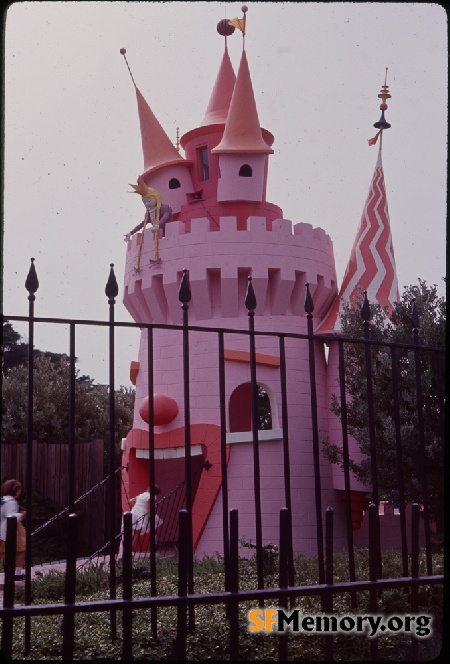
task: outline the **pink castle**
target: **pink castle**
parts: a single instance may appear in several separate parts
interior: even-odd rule
[[[255,330],[264,332],[307,333],[307,322],[304,304],[307,283],[314,301],[314,331],[326,333],[338,329],[341,298],[350,299],[358,285],[367,290],[370,301],[391,307],[398,293],[381,159],[381,140],[375,172],[342,288],[338,290],[332,241],[323,229],[285,219],[280,207],[265,200],[269,163],[274,136],[260,125],[245,48],[236,77],[228,54],[226,39],[233,30],[225,19],[218,24],[218,30],[225,38],[225,49],[203,122],[180,138],[185,157],[173,145],[136,86],[144,160],[142,182],[158,191],[163,203],[171,207],[173,219],[159,232],[157,255],[151,226],[127,240],[124,303],[136,323],[181,326],[182,312],[178,294],[183,271],[187,270],[192,297],[189,307],[189,325],[248,331],[248,313],[244,303],[249,275],[256,295]],[[221,431],[217,336],[204,331],[190,331],[190,427],[192,471],[201,474],[192,504],[193,538],[197,557],[223,551],[221,472]],[[307,341],[286,337],[288,418],[294,552],[316,554],[315,473],[313,462],[308,349]],[[240,537],[255,541],[249,337],[228,332],[224,336],[228,506],[239,510]],[[184,478],[185,420],[181,329],[153,329],[155,472],[156,482],[166,494]],[[275,336],[256,336],[256,379],[269,398],[273,428],[259,432],[263,542],[279,543],[279,510],[286,505],[283,468],[279,339]],[[131,364],[131,381],[137,386],[133,426],[124,443],[123,462],[130,469],[124,473],[123,509],[128,509],[125,495],[134,496],[148,487],[148,427],[144,401],[148,395],[148,356],[147,329],[142,329],[138,359]],[[340,442],[340,425],[329,409],[331,395],[336,392],[337,358],[332,343],[327,358],[324,344],[315,342],[315,354],[319,429],[333,442]],[[342,471],[320,458],[322,506],[334,508],[336,546],[345,547],[345,530]],[[354,529],[360,527],[368,488],[353,482]],[[355,529],[356,543],[367,544],[367,531]]]

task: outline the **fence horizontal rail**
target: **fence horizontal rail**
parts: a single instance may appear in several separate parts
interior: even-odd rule
[[[24,605],[14,606],[14,532],[9,533],[9,561],[5,581],[5,606],[0,610],[7,653],[12,654],[13,618],[25,616],[24,653],[31,653],[31,616],[58,615],[63,617],[63,659],[73,659],[76,614],[109,612],[110,640],[117,641],[117,612],[123,612],[123,660],[130,660],[133,650],[133,611],[151,609],[148,634],[158,640],[158,608],[176,608],[176,652],[178,661],[186,659],[188,635],[196,629],[196,606],[224,606],[229,624],[229,659],[239,660],[239,611],[248,603],[289,607],[299,598],[314,598],[321,613],[338,615],[332,600],[340,595],[349,601],[354,612],[360,597],[374,615],[389,602],[383,590],[404,589],[406,606],[413,615],[420,606],[431,606],[422,597],[445,582],[439,565],[433,570],[432,534],[442,536],[443,475],[439,474],[445,445],[444,348],[421,344],[416,307],[401,336],[378,340],[377,325],[371,326],[371,310],[365,293],[360,337],[314,333],[313,303],[307,283],[303,319],[290,317],[274,331],[264,331],[265,317],[255,317],[256,301],[250,276],[245,301],[248,329],[190,324],[188,314],[191,293],[185,269],[177,298],[181,305],[180,324],[115,321],[113,305],[119,291],[112,267],[106,288],[110,320],[34,317],[34,295],[30,295],[30,316],[9,316],[4,319],[29,323],[27,458],[27,512],[31,515],[34,358],[32,333],[36,324],[70,325],[69,458],[66,470],[71,491],[70,510],[75,505],[75,327],[103,327],[109,331],[109,440],[108,523],[100,551],[109,557],[109,577],[104,599],[76,602],[75,558],[78,541],[76,514],[71,514],[63,604],[32,604],[30,535],[28,531]],[[173,528],[168,539],[178,563],[178,594],[158,595],[157,546],[164,541],[162,528],[157,541],[153,496],[150,501],[149,564],[150,585],[145,597],[133,597],[133,581],[140,576],[139,564],[133,570],[133,556],[137,551],[128,508],[119,534],[116,527],[118,482],[114,482],[115,368],[115,329],[137,329],[141,332],[135,406],[148,426],[148,433],[137,418],[122,448],[124,466],[148,458],[148,465],[134,466],[134,482],[122,480],[122,510],[130,489],[138,490],[138,475],[149,488],[160,484],[159,477],[182,488],[170,505],[177,512],[163,517],[161,526]],[[213,592],[201,593],[193,556],[217,551],[224,574]],[[156,394],[172,391],[166,387],[176,386],[172,399],[180,410],[180,419],[167,431],[156,431]],[[317,556],[316,584],[300,585],[311,578],[295,568],[294,553]],[[239,546],[256,549],[254,568],[257,578],[239,577]],[[401,550],[402,571],[383,567],[385,552]],[[333,580],[336,551],[347,552],[346,570]],[[394,506],[381,537],[380,521],[386,501]],[[367,548],[362,571],[355,568],[355,551]],[[118,560],[121,554],[123,598],[117,598]],[[278,660],[288,659],[287,640],[279,642]],[[333,643],[323,642],[324,660],[333,659]],[[367,527],[360,538],[353,537],[365,514]],[[370,658],[378,660],[378,642],[370,641]],[[362,477],[362,490],[352,479],[353,464]],[[326,465],[322,455],[332,464],[341,464],[342,477]],[[360,450],[371,467],[353,461]],[[413,661],[419,658],[414,637],[410,646]],[[238,526],[238,505],[244,506],[241,530]],[[211,530],[206,538],[205,519],[211,514]],[[228,338],[245,340],[226,349]],[[144,399],[148,400],[146,417],[140,409]],[[338,512],[337,528],[333,526],[333,508]],[[193,482],[197,469],[204,482]],[[236,324],[244,325],[245,316],[237,316]],[[393,524],[396,504],[400,520]],[[388,526],[396,525],[392,540]],[[179,320],[173,315],[156,320]],[[425,557],[419,552],[425,538]],[[350,332],[359,334],[356,321]],[[228,471],[240,468],[237,477]]]
[[[189,331],[230,334],[241,334],[245,336],[263,336],[287,339],[301,339],[305,340],[312,339],[323,342],[336,342],[340,341],[371,346],[390,347],[395,347],[407,349],[419,349],[423,351],[446,352],[445,348],[438,346],[424,346],[420,344],[387,341],[376,339],[344,336],[337,334],[317,334],[278,332],[259,330],[250,330],[241,328],[208,327],[189,324],[187,327]],[[72,324],[105,327],[120,327],[141,329],[178,330],[182,331],[185,326],[181,324],[176,325],[140,322],[136,323],[121,321],[114,322],[86,319],[73,319],[38,317],[34,316],[33,323],[51,323],[68,325]],[[23,316],[12,316],[4,314],[3,318],[12,321],[29,322],[29,317]]]
[[[393,579],[381,579],[374,581],[365,581],[345,582],[333,584],[322,584],[284,588],[274,587],[264,589],[244,590],[236,592],[222,592],[207,594],[189,594],[181,596],[175,595],[128,599],[98,600],[73,604],[54,604],[19,606],[8,608],[0,608],[0,617],[10,616],[17,617],[27,615],[31,616],[108,611],[112,609],[121,610],[131,607],[135,609],[145,609],[155,607],[177,606],[181,603],[189,606],[240,603],[253,600],[267,600],[274,599],[278,603],[281,598],[288,598],[306,596],[319,596],[325,593],[338,594],[395,588],[409,587],[416,588],[423,585],[443,584],[445,575],[432,575],[417,578],[409,577]]]

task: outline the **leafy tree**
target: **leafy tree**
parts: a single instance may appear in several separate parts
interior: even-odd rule
[[[21,336],[12,326],[8,320],[4,319],[2,329],[2,371],[4,372],[14,366],[26,362],[28,351],[28,344],[21,341]]]
[[[34,402],[33,406],[34,426],[34,438],[47,443],[59,443],[68,441],[69,433],[69,398],[70,364],[69,358],[64,355],[54,360],[42,353],[34,358]],[[98,438],[109,439],[109,387],[104,385],[97,385],[89,376],[80,376],[78,369],[75,374],[75,442],[89,441]],[[13,366],[3,377],[2,396],[2,441],[18,443],[26,440],[27,387],[28,369],[26,365]],[[118,442],[128,431],[132,425],[134,397],[134,390],[122,387],[115,392],[115,407],[116,411],[115,436]]]
[[[391,348],[387,346],[371,346],[378,480],[380,497],[396,504],[398,497],[398,480],[394,410],[395,399],[398,398],[402,452],[402,462],[405,486],[405,498],[407,502],[423,502],[423,470],[427,475],[430,518],[434,521],[439,539],[443,531],[443,479],[442,402],[439,398],[439,373],[442,387],[444,383],[444,367],[443,354],[438,368],[435,353],[425,349],[419,351],[420,372],[423,398],[423,410],[425,459],[421,456],[419,440],[419,421],[415,373],[415,358],[412,313],[413,300],[417,309],[419,324],[419,345],[444,348],[446,336],[446,305],[444,297],[438,297],[437,286],[429,286],[419,278],[418,284],[405,287],[400,302],[395,303],[391,319],[379,304],[371,305],[370,339],[410,345],[397,347],[395,351],[398,370],[398,391],[394,394],[391,364]],[[366,456],[362,462],[349,462],[354,475],[365,484],[371,486],[371,468],[364,344],[346,342],[344,353],[345,357],[348,431],[357,441],[361,450]],[[354,307],[347,305],[341,318],[342,335],[354,338],[364,337],[360,306]],[[325,442],[324,453],[331,462],[343,465],[342,448]],[[333,395],[331,409],[337,416],[341,416],[340,397]]]
[[[258,385],[257,401],[258,419],[258,430],[268,430],[272,429],[272,418],[270,400],[269,396],[266,392],[262,387]]]
[[[16,366],[26,364],[28,360],[29,343],[23,342],[21,336],[12,326],[7,320],[3,320],[2,341],[2,372],[7,373],[9,369]],[[33,357],[44,356],[50,358],[54,363],[67,356],[61,353],[57,353],[50,351],[42,351],[38,349],[33,349]]]

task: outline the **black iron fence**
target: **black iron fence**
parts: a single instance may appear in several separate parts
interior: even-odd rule
[[[31,538],[27,532],[25,591],[24,605],[15,604],[14,580],[16,521],[12,516],[8,519],[3,607],[0,611],[2,619],[2,651],[11,655],[15,617],[25,616],[24,655],[32,653],[31,622],[36,615],[63,615],[62,655],[64,660],[72,660],[76,638],[75,615],[88,612],[110,612],[111,639],[117,639],[117,615],[122,617],[122,658],[127,660],[132,658],[134,610],[152,609],[149,630],[154,639],[158,637],[158,609],[172,605],[177,611],[176,659],[186,659],[188,634],[195,632],[195,610],[202,605],[225,605],[228,623],[229,651],[223,655],[235,661],[239,659],[239,636],[243,626],[238,619],[238,608],[249,600],[262,608],[268,602],[288,611],[300,597],[319,597],[324,614],[333,615],[336,598],[341,595],[351,596],[355,611],[357,592],[369,592],[371,614],[377,614],[382,590],[401,587],[409,592],[411,615],[416,615],[419,607],[419,590],[443,584],[443,574],[433,572],[433,538],[436,515],[436,492],[441,490],[434,479],[430,487],[430,437],[432,433],[433,463],[443,465],[444,439],[444,349],[421,346],[418,338],[419,323],[416,312],[412,311],[412,337],[410,345],[372,340],[370,336],[370,308],[366,297],[363,308],[364,339],[320,336],[313,334],[313,302],[307,285],[305,301],[307,334],[259,332],[254,329],[255,298],[250,277],[245,304],[248,311],[248,331],[192,326],[188,323],[190,292],[187,271],[183,274],[179,292],[182,311],[182,326],[125,323],[114,321],[114,305],[118,289],[112,265],[105,291],[109,305],[109,321],[75,320],[35,317],[34,303],[38,282],[33,262],[25,285],[29,293],[29,317],[8,316],[8,320],[29,321],[29,341],[27,485],[27,513],[32,515],[33,365],[34,325],[40,322],[69,325],[70,335],[69,461],[67,471],[69,498],[67,525],[67,564],[65,576],[65,602],[61,604],[33,604],[31,589]],[[184,380],[185,456],[184,503],[178,514],[178,594],[170,596],[157,595],[157,535],[154,526],[150,527],[149,565],[151,582],[149,597],[133,598],[132,573],[133,558],[131,513],[125,513],[123,523],[122,597],[117,599],[117,521],[114,424],[114,371],[115,331],[117,327],[138,327],[148,329],[148,394],[153,394],[153,329],[178,329],[182,336]],[[108,327],[110,361],[109,520],[107,554],[109,573],[109,598],[87,602],[75,602],[77,527],[74,468],[75,358],[75,330],[82,325]],[[206,594],[195,593],[192,507],[195,479],[191,470],[189,348],[190,333],[197,330],[217,336],[218,345],[221,439],[221,477],[224,584],[222,591]],[[251,383],[254,507],[256,531],[255,556],[257,589],[248,588],[239,575],[239,513],[229,507],[226,446],[226,420],[224,336],[227,332],[247,336],[249,345]],[[306,585],[295,575],[292,527],[296,506],[291,499],[285,341],[289,338],[302,339],[309,346],[310,411],[315,479],[316,548],[318,564],[318,583]],[[260,335],[277,337],[280,351],[282,451],[286,505],[280,512],[279,533],[279,576],[276,583],[267,580],[262,529],[258,410],[258,388],[256,372],[256,342]],[[334,549],[334,511],[322,507],[320,475],[321,444],[317,416],[315,344],[327,342],[338,343],[341,406],[342,448],[349,582],[335,582],[333,569]],[[366,578],[356,578],[351,520],[350,459],[348,449],[345,349],[348,345],[361,348],[367,391],[367,437],[370,463],[369,562]],[[391,358],[392,418],[397,484],[391,488],[397,495],[403,573],[394,577],[383,578],[379,515],[380,483],[379,463],[382,453],[377,442],[376,397],[373,378],[378,349]],[[411,374],[413,388],[408,397],[416,414],[414,422],[420,468],[414,494],[408,492],[401,424],[405,416],[399,383]],[[155,438],[151,398],[149,408],[149,486],[155,486]],[[289,657],[288,633],[279,634],[278,657],[282,662]],[[425,545],[426,570],[419,572],[419,534],[422,530]],[[433,404],[422,388],[426,353],[427,386],[432,372]],[[333,638],[324,638],[323,659],[333,658]],[[437,429],[431,432],[427,429],[431,407],[437,415]],[[418,658],[418,640],[413,634],[410,651],[405,657]],[[378,659],[378,640],[370,639],[371,659]],[[411,508],[411,531],[407,534],[405,514],[408,502]],[[150,524],[154,524],[156,505],[150,501]]]

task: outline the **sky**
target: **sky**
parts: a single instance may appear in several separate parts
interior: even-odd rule
[[[122,302],[126,247],[123,235],[143,219],[142,199],[128,193],[144,167],[135,91],[120,49],[124,46],[135,81],[171,140],[200,125],[206,110],[224,50],[224,40],[215,29],[222,18],[242,17],[241,2],[24,2],[11,4],[4,15],[3,314],[27,316],[29,299],[24,284],[33,256],[40,284],[35,300],[35,316],[108,321],[109,312],[105,288],[112,262],[119,285],[115,320],[133,322]],[[388,67],[387,81],[391,95],[385,117],[392,126],[383,136],[383,164],[400,291],[421,277],[445,295],[447,172],[447,15],[442,5],[428,3],[352,3],[248,2],[245,44],[260,123],[275,136],[274,153],[270,158],[267,200],[280,206],[285,218],[323,228],[333,240],[338,286],[342,283],[375,166],[378,146],[367,146],[380,115],[378,96]],[[107,330],[84,326],[77,331],[76,348],[80,373],[90,375],[96,382],[108,383]],[[116,384],[130,387],[129,364],[137,359],[139,330],[119,329],[116,333]],[[34,344],[39,349],[69,353],[69,333],[67,325],[37,324]],[[236,74],[242,50],[242,35],[237,30],[228,40],[229,53]],[[12,324],[27,341],[27,324]]]

